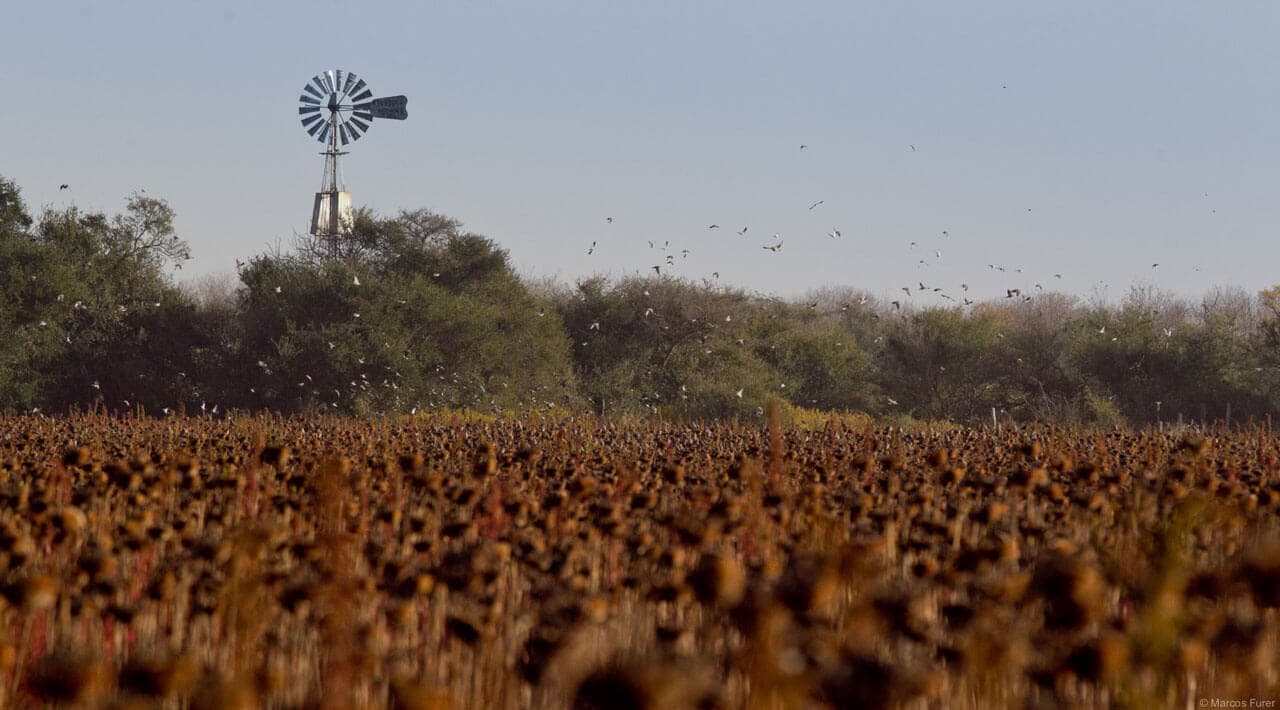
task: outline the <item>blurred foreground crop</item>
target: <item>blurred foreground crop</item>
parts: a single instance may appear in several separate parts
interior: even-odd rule
[[[1264,430],[1205,436],[1041,428],[999,433],[969,429],[912,432],[843,423],[806,431],[730,424],[686,425],[570,419],[418,420],[142,418],[0,417],[0,695],[7,707],[42,703],[116,707],[689,708],[1092,706],[1179,706],[1203,697],[1276,697],[1280,561],[1275,513],[1280,504],[1280,449]]]

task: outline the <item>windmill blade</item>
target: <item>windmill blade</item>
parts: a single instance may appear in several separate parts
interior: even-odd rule
[[[353,86],[353,91],[357,93],[350,98],[354,101],[364,101],[372,96],[372,91],[365,86],[363,80],[360,80],[354,88]]]
[[[346,124],[339,124],[338,127],[340,140],[342,145],[347,145],[349,141],[348,136],[348,130]]]
[[[324,78],[325,84],[329,91],[331,93],[335,92],[334,78],[334,74],[333,70],[328,70],[322,73],[322,77]]]
[[[346,79],[342,89],[342,93],[349,94],[356,79],[356,75],[355,74],[347,71]]]
[[[305,91],[309,93],[318,100],[323,100],[324,96],[322,92],[317,90],[312,84],[308,83],[304,88]],[[306,96],[302,96],[300,100],[306,100]]]
[[[302,118],[301,122],[304,127],[306,127],[315,122],[320,120],[322,116],[318,114]]]
[[[318,121],[306,132],[310,135],[314,137],[320,129],[328,124],[323,121]],[[319,138],[320,141],[323,142],[324,138]],[[314,117],[319,119],[319,116]]]
[[[352,115],[356,118],[371,122],[373,118],[373,114],[367,110],[363,111],[359,110],[355,110]]]
[[[374,117],[398,120],[403,120],[407,118],[407,97],[401,95],[397,96],[373,99],[371,108]]]
[[[326,142],[329,136],[332,125],[331,122],[325,122],[321,124],[323,127],[318,137],[317,136],[318,141],[323,143]]]
[[[369,126],[365,123],[353,117],[348,117],[346,121],[347,128],[352,140],[355,141],[367,131]]]
[[[313,85],[319,90],[317,95],[323,99],[327,95],[328,91],[323,79],[321,75],[316,75],[312,80]]]
[[[334,92],[341,94],[342,92],[342,87],[345,77],[345,72],[339,69],[331,72],[334,78]]]
[[[322,110],[320,106],[303,106],[298,109],[299,114],[303,115],[311,113],[316,113]]]
[[[318,98],[317,98],[304,94],[299,97],[299,101],[305,103],[317,105],[321,105],[323,102]]]

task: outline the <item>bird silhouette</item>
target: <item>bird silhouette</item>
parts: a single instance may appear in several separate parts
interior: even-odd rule
[[[59,188],[59,191],[66,190],[70,188],[69,184],[65,183],[62,183]]]

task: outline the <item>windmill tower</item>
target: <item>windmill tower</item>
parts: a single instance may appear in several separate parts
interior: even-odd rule
[[[373,94],[364,81],[351,72],[338,69],[321,72],[305,85],[299,98],[301,122],[309,135],[326,145],[324,174],[320,191],[315,194],[309,233],[326,242],[331,250],[338,236],[350,233],[352,218],[351,192],[346,191],[339,169],[339,157],[348,153],[339,147],[345,147],[366,133],[375,118],[402,120],[407,118],[407,99],[404,95],[382,98],[371,98]]]

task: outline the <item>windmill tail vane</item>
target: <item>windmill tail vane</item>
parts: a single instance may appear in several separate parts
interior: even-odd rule
[[[350,233],[352,218],[351,193],[346,191],[340,174],[338,157],[348,154],[343,148],[359,139],[368,131],[375,119],[403,120],[407,118],[407,99],[404,95],[375,98],[364,80],[345,70],[335,69],[318,73],[303,87],[298,110],[303,128],[319,142],[326,145],[324,171],[321,189],[315,196],[309,233],[332,244],[337,237]]]

